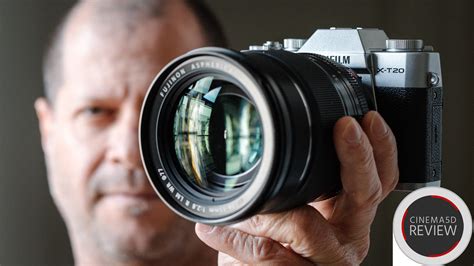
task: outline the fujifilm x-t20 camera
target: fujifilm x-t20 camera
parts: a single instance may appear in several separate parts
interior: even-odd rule
[[[163,201],[178,214],[192,221],[211,224],[224,224],[244,219],[257,213],[282,211],[318,199],[323,199],[336,194],[341,188],[339,165],[333,142],[333,127],[336,121],[343,116],[361,117],[370,110],[378,110],[394,132],[398,148],[400,176],[398,188],[411,190],[420,187],[439,184],[441,175],[441,158],[442,84],[439,54],[420,40],[389,40],[384,31],[377,29],[348,29],[332,28],[318,30],[308,39],[285,39],[283,43],[267,42],[241,52],[220,48],[203,48],[192,51],[174,60],[161,71],[153,82],[143,105],[140,128],[140,142],[142,158],[151,183]]]

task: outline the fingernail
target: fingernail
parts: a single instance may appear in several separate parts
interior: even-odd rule
[[[203,233],[209,233],[213,230],[214,226],[212,226],[204,224],[198,224],[197,227],[198,230]]]
[[[386,135],[388,131],[388,129],[387,125],[380,115],[379,113],[375,113],[373,116],[371,124],[371,132],[377,137],[382,137]]]
[[[343,137],[347,143],[352,144],[357,144],[361,142],[362,134],[360,126],[357,123],[354,119],[351,119],[351,122],[347,124],[343,134]]]

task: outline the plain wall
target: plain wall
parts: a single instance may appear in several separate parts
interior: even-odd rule
[[[444,89],[443,144],[443,186],[459,194],[472,210],[474,203],[474,157],[473,124],[474,104],[472,79],[474,54],[472,48],[474,19],[470,17],[473,7],[471,0],[432,1],[424,0],[413,1],[409,0],[390,1],[370,0],[361,1],[281,0],[250,1],[246,0],[235,1],[207,0],[222,22],[232,48],[244,49],[251,44],[260,44],[267,40],[281,40],[286,37],[307,38],[316,28],[339,27],[372,27],[384,29],[390,38],[421,38],[441,54]],[[0,265],[59,265],[73,263],[65,227],[49,195],[36,118],[33,107],[34,100],[42,94],[41,67],[42,52],[51,31],[73,1],[59,0],[0,0],[0,234]],[[371,246],[365,265],[386,265],[391,263],[391,227],[393,214],[398,203],[406,194],[395,192],[386,199],[380,207],[372,229]],[[473,245],[471,240],[470,248],[451,265],[472,265],[474,261]]]

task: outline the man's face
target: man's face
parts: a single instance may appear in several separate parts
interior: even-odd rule
[[[184,9],[163,18],[146,20],[133,30],[123,30],[112,25],[94,26],[87,22],[87,12],[72,20],[66,31],[63,49],[63,83],[57,94],[54,104],[50,105],[40,99],[36,106],[41,126],[43,146],[47,162],[50,187],[53,197],[67,223],[70,233],[78,235],[85,243],[92,239],[100,246],[111,252],[118,253],[136,252],[153,256],[153,253],[165,252],[162,248],[174,246],[168,242],[179,238],[181,229],[175,215],[166,208],[158,198],[149,184],[141,164],[138,143],[138,127],[141,104],[151,82],[160,69],[173,58],[191,49],[205,45],[197,24],[190,12]]]

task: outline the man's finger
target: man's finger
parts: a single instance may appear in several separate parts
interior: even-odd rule
[[[288,249],[284,247],[279,243],[268,238],[264,237],[250,235],[237,229],[226,226],[222,227],[216,226],[210,226],[202,224],[196,224],[196,234],[203,242],[212,248],[229,255],[237,260],[247,264],[270,265],[311,265],[310,262],[304,259]]]
[[[377,206],[382,198],[382,194],[381,183],[379,179],[371,145],[369,139],[355,119],[350,117],[344,117],[337,122],[334,129],[334,141],[341,168],[340,170],[343,189],[335,205],[334,212],[329,221],[345,232],[344,234],[345,241],[361,240],[368,237],[370,230],[370,226],[374,218]]]
[[[381,185],[376,168],[372,147],[368,138],[360,126],[354,118],[348,117],[344,117],[337,122],[334,129],[334,140],[338,157],[341,165],[341,179],[343,187],[343,192],[352,200],[355,205],[365,205],[370,202],[379,200],[381,192]]]
[[[378,173],[382,187],[382,198],[385,198],[395,187],[398,182],[399,172],[397,156],[397,148],[395,138],[392,132],[379,113],[374,111],[372,111],[366,114],[362,122],[362,126],[368,137],[373,148],[374,157]]]

